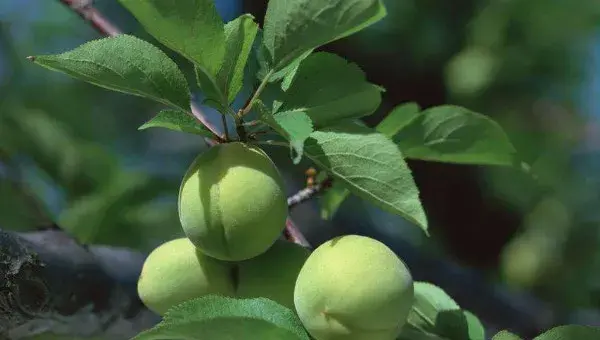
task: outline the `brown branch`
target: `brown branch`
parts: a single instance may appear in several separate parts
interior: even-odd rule
[[[124,33],[92,5],[92,1],[88,0],[58,0],[86,21],[99,33],[106,36],[116,36]],[[193,102],[191,102],[191,114],[197,119],[213,133],[219,143],[224,141],[224,136],[208,119],[202,110]]]
[[[97,9],[92,6],[92,0],[58,0],[63,4],[70,8],[74,12],[89,23],[94,29],[103,35],[110,36],[115,36],[123,33],[121,30],[105,18]]]
[[[304,188],[288,198],[288,206],[290,210],[298,205],[307,201],[321,194],[327,189],[331,187],[332,183],[332,178],[328,176],[325,180],[312,186]]]
[[[302,246],[306,248],[311,249],[312,248],[310,244],[299,230],[291,218],[288,217],[286,221],[286,226],[283,235],[288,241],[293,242]]]
[[[18,233],[2,230],[0,225],[0,339],[21,339],[47,332],[65,336],[80,337],[102,335],[114,340],[129,339],[138,333],[155,325],[160,319],[157,315],[147,309],[137,295],[136,286],[137,279],[146,255],[141,253],[121,248],[98,246],[83,248],[69,236],[59,230],[49,230],[36,232]]]

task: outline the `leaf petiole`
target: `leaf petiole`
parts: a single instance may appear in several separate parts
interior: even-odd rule
[[[259,97],[266,87],[269,81],[269,80],[274,73],[274,70],[270,70],[266,75],[248,102],[247,105],[238,112],[238,116],[241,118],[242,117],[250,112],[255,102]]]

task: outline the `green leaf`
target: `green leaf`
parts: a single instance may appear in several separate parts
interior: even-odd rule
[[[162,322],[153,328],[137,335],[133,340],[194,339],[221,339],[252,340],[256,339],[273,340],[287,339],[294,340],[306,340],[310,339],[294,312],[270,300],[264,298],[248,299],[237,299],[219,296],[208,296],[188,301],[174,307],[166,313]]]
[[[274,115],[265,108],[263,103],[259,102],[257,107],[263,107],[259,109],[260,115],[260,119],[289,141],[291,156],[294,164],[298,164],[303,156],[303,151],[305,142],[310,136],[313,131],[313,125],[309,116],[304,112],[299,110],[295,111],[291,111],[281,112]]]
[[[225,27],[225,32],[226,48],[225,59],[217,74],[217,78],[221,91],[227,100],[226,104],[231,104],[242,87],[242,83],[244,74],[244,70],[258,30],[258,26],[252,15],[245,14],[228,23]]]
[[[320,52],[309,55],[290,76],[284,82],[285,91],[283,97],[277,99],[281,104],[276,107],[277,111],[303,110],[309,115],[315,126],[320,127],[331,125],[340,120],[352,118],[357,118],[372,114],[379,107],[381,100],[381,88],[368,82],[364,73],[356,64],[350,63],[337,55],[325,52]]]
[[[471,312],[467,310],[462,310],[466,320],[468,333],[468,339],[473,340],[486,340],[485,328],[481,322],[478,317]]]
[[[344,122],[337,125],[318,131],[313,132],[305,145],[304,152],[309,157],[319,166],[330,173],[335,179],[345,183],[352,193],[375,204],[386,211],[398,214],[417,225],[427,232],[427,220],[419,198],[419,192],[408,167],[399,148],[388,138],[372,129],[354,122]]]
[[[299,0],[291,1],[281,0],[269,2],[264,22],[264,34],[263,43],[268,53],[267,58],[271,70],[276,72],[283,69],[305,53],[325,44],[345,37],[357,32],[378,21],[386,15],[386,10],[381,0]]]
[[[421,115],[414,119],[393,138],[396,141],[407,158],[443,162],[470,164],[511,166],[515,164],[516,152],[508,137],[500,126],[494,121],[483,115],[473,112],[461,107],[449,105],[444,105],[425,110]]]
[[[415,282],[415,301],[408,318],[407,323],[414,329],[420,330],[425,333],[435,335],[448,340],[486,340],[485,331],[483,326],[476,316],[469,312],[462,310],[458,304],[440,288],[432,284],[425,282]]]
[[[326,190],[319,198],[320,205],[321,211],[320,211],[322,219],[331,219],[335,214],[339,208],[346,198],[350,195],[350,191],[344,185],[334,181],[331,187]]]
[[[428,333],[416,328],[409,324],[405,324],[402,329],[400,334],[396,340],[449,340],[447,339],[434,334]]]
[[[307,51],[297,58],[287,66],[278,71],[272,71],[269,59],[269,53],[263,43],[263,31],[259,29],[256,40],[257,41],[255,51],[256,62],[258,67],[256,71],[256,78],[262,82],[268,76],[267,82],[273,82],[279,81],[297,70],[301,62],[311,54],[312,54],[312,50]]]
[[[575,340],[600,339],[600,328],[578,325],[563,325],[554,328],[534,338],[534,340]]]
[[[376,130],[390,138],[391,138],[399,132],[414,119],[417,117],[420,111],[420,108],[418,104],[414,102],[409,102],[397,106],[376,126]]]
[[[190,110],[190,92],[185,77],[174,62],[163,52],[155,46],[145,41],[129,35],[121,35],[117,36],[90,41],[70,51],[56,55],[46,55],[29,58],[37,64],[52,70],[62,72],[74,77],[104,88],[125,93],[149,98],[164,104],[174,106],[186,111]]]
[[[505,330],[504,330],[493,336],[492,340],[522,340],[520,337],[512,333]]]
[[[212,133],[203,125],[187,113],[177,110],[162,110],[150,120],[138,128],[138,130],[142,130],[155,127],[161,127],[176,131],[196,134],[208,137],[213,137]]]
[[[420,108],[415,102],[409,102],[398,106],[391,111],[376,127],[376,131],[383,134],[387,137],[391,138],[397,133],[413,119],[418,115]],[[327,190],[320,198],[321,218],[326,219],[331,219],[337,211],[346,198],[350,195],[350,191],[344,186],[339,184],[338,182],[334,182],[332,187]]]
[[[217,11],[213,0],[194,0],[176,1],[154,0],[118,0],[127,9],[150,34],[163,44],[191,61],[209,75],[215,76],[223,60],[226,51],[224,25],[222,20]]]
[[[216,109],[220,112],[223,113],[227,112],[227,100],[225,95],[222,91],[215,77],[209,75],[196,65],[195,72],[197,83],[205,97],[203,104],[207,105]]]

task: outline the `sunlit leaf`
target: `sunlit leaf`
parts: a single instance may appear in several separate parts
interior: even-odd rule
[[[190,106],[190,92],[185,77],[174,62],[163,52],[152,44],[129,35],[120,35],[115,37],[111,37],[90,41],[70,51],[56,55],[42,55],[29,58],[35,63],[49,69],[65,73],[75,78],[112,90],[149,98],[188,111]]]
[[[378,21],[386,15],[386,10],[381,0],[279,0],[269,2],[265,18],[263,43],[267,51],[271,71],[279,71],[292,63],[303,54],[329,42],[340,39],[357,32]]]
[[[402,216],[427,232],[427,221],[412,174],[405,162],[402,153],[390,139],[368,127],[352,122],[346,122],[318,131],[313,132],[305,145],[304,151],[318,166],[327,171],[336,179],[344,183],[351,192],[385,210]]]

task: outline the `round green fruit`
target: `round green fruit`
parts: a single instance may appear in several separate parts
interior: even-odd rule
[[[202,253],[186,238],[178,238],[164,243],[153,250],[145,260],[137,285],[138,294],[143,303],[151,310],[162,316],[171,307],[187,300],[211,294],[227,296],[233,296],[235,292],[231,277],[231,268],[229,264],[212,258]]]
[[[384,244],[371,238],[355,235],[349,235],[335,238],[321,245],[312,252],[299,273],[295,287],[294,300],[296,310],[301,321],[312,336],[318,340],[393,340],[398,336],[402,327],[405,323],[414,300],[414,288],[411,273],[401,259]]]
[[[202,251],[208,255],[217,259],[231,261],[239,261],[252,258],[266,251],[275,241],[283,230],[288,211],[287,200],[282,177],[275,165],[261,149],[239,142],[215,145],[206,152],[197,157],[186,173],[180,187],[178,204],[180,221],[186,236]]]
[[[282,305],[294,310],[294,292],[296,280],[299,272],[310,254],[309,250],[297,244],[281,240],[279,240],[270,248],[264,253],[252,259],[240,262],[239,264],[239,283],[237,291],[238,296],[244,298],[249,298],[262,297],[270,299]]]

